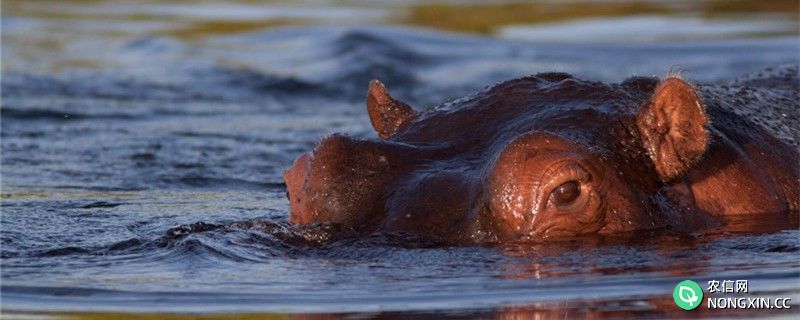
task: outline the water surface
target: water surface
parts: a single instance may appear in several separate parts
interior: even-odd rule
[[[528,33],[527,41],[455,34],[413,28],[370,25],[333,25],[289,26],[206,36],[200,39],[163,31],[182,27],[184,19],[128,19],[114,14],[135,14],[117,4],[93,8],[106,19],[71,19],[20,14],[3,16],[2,125],[0,146],[2,150],[2,312],[39,312],[43,311],[356,313],[383,312],[390,316],[515,316],[578,317],[593,315],[645,317],[702,315],[676,310],[670,299],[672,289],[679,280],[748,279],[752,296],[800,298],[800,232],[771,221],[756,232],[740,232],[654,235],[624,240],[588,240],[546,246],[450,247],[401,235],[378,235],[364,239],[338,238],[333,226],[300,232],[285,223],[288,214],[281,172],[301,153],[311,149],[319,138],[334,132],[375,139],[365,111],[364,97],[368,80],[379,77],[397,96],[420,108],[456,98],[502,80],[543,71],[566,71],[591,80],[620,81],[631,75],[663,75],[680,68],[691,81],[718,82],[768,67],[797,63],[797,36],[740,37],[632,43],[613,40],[556,44]],[[368,22],[384,15],[378,8],[348,9],[321,13],[311,9],[281,8],[280,16],[294,15],[310,18],[322,13],[330,21],[356,13]],[[268,18],[274,11],[248,10],[234,5],[210,8],[198,5],[192,17],[231,14],[242,20]],[[157,5],[134,8],[169,16],[187,14],[182,8]],[[752,26],[769,34],[775,24]],[[655,18],[648,23],[657,26],[664,18]],[[754,316],[733,311],[728,316]],[[559,30],[569,33],[574,24]]]

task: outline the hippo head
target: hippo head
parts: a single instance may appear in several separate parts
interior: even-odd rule
[[[471,96],[417,112],[407,104],[393,98],[379,81],[370,82],[367,105],[370,120],[381,140],[359,140],[336,134],[322,139],[313,151],[299,157],[285,175],[291,209],[291,222],[298,224],[331,222],[343,224],[361,232],[405,232],[457,242],[483,242],[549,239],[594,234],[610,234],[663,227],[668,223],[660,197],[664,184],[682,175],[699,160],[708,144],[707,118],[693,87],[679,78],[632,78],[615,85],[580,80],[564,73],[546,73],[502,83]]]

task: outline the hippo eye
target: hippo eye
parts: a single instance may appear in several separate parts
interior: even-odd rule
[[[577,199],[580,194],[580,184],[576,181],[569,181],[560,185],[554,190],[552,192],[553,199],[556,205],[560,206],[567,205],[571,203]]]

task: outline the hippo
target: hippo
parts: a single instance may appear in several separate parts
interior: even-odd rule
[[[788,216],[787,221],[796,221],[799,204],[800,157],[798,153],[798,89],[800,85],[797,66],[787,66],[716,84],[693,83],[674,73],[661,78],[636,76],[614,84],[585,80],[560,72],[547,72],[499,83],[475,94],[420,111],[391,96],[387,88],[377,80],[369,82],[366,105],[370,121],[379,139],[356,139],[337,133],[321,139],[313,150],[301,155],[284,174],[291,211],[290,222],[301,226],[323,223],[341,224],[360,234],[391,232],[412,234],[455,243],[499,243],[613,235],[644,231],[706,228],[725,224],[732,219],[776,214]]]

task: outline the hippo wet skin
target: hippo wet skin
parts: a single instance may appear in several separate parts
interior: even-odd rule
[[[321,140],[312,152],[302,154],[285,173],[292,223],[302,225],[326,222],[340,224],[362,234],[381,232],[402,232],[458,243],[485,243],[569,238],[590,235],[613,235],[637,231],[723,225],[729,218],[780,213],[796,219],[800,198],[798,187],[798,79],[796,66],[745,77],[721,85],[693,84],[673,75],[664,78],[632,77],[616,85],[583,80],[564,73],[543,73],[504,82],[468,97],[446,103],[420,112],[392,97],[377,79],[368,84],[367,111],[380,140],[357,140],[337,133]]]

